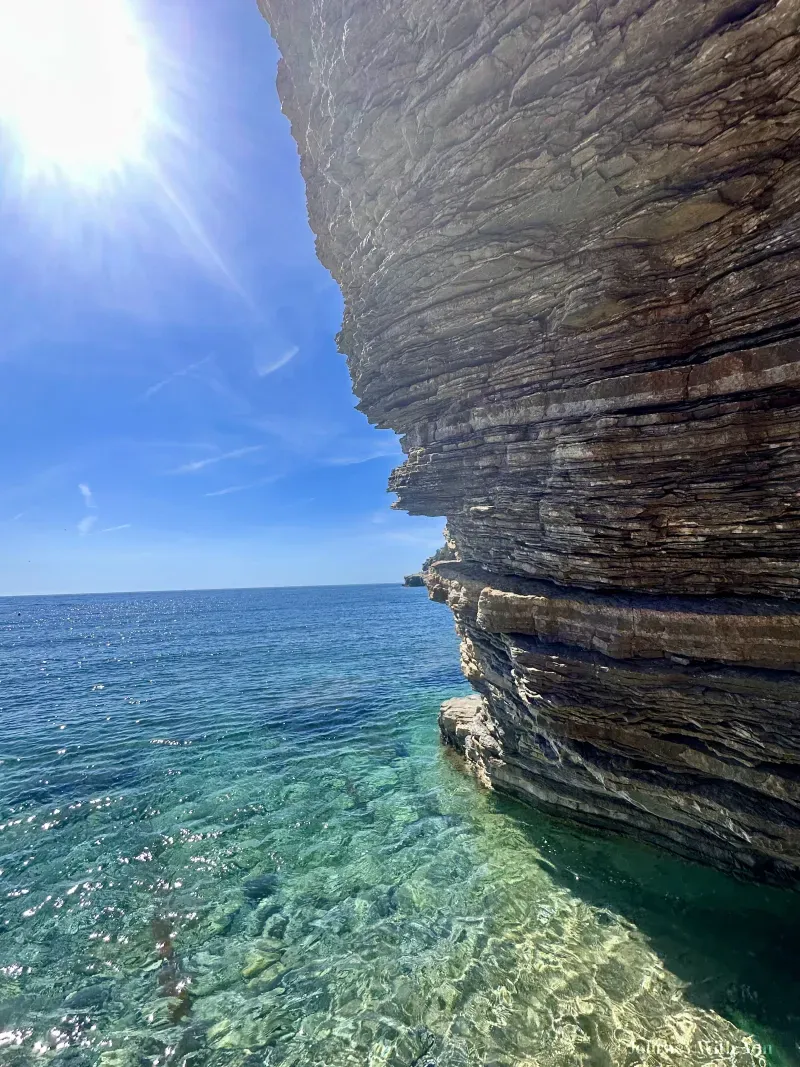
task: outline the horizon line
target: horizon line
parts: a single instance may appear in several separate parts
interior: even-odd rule
[[[315,583],[256,586],[222,586],[148,589],[136,590],[115,590],[43,593],[0,593],[0,600],[11,599],[24,599],[36,597],[103,596],[142,595],[158,593],[219,592],[256,591],[283,589],[349,588],[384,586],[393,586],[398,585],[403,588],[415,588],[405,586],[403,580],[379,582]]]

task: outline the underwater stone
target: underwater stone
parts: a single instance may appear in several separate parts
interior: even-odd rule
[[[242,977],[246,979],[253,978],[258,975],[280,959],[280,953],[274,952],[265,953],[259,952],[252,952],[247,957],[241,971]]]
[[[111,989],[109,985],[104,983],[83,988],[68,995],[64,1002],[65,1008],[72,1011],[85,1011],[102,1007],[109,999],[111,995]]]
[[[279,886],[279,878],[277,874],[270,873],[256,876],[245,881],[243,888],[245,896],[248,900],[255,902],[259,902],[275,894]]]
[[[98,1067],[133,1067],[136,1062],[136,1055],[129,1050],[121,1049],[103,1051],[98,1058]]]

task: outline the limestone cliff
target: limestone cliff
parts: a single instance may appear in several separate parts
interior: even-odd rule
[[[319,254],[343,289],[347,309],[340,338],[363,409],[374,423],[403,433],[407,461],[391,479],[401,506],[416,514],[445,515],[460,561],[435,564],[428,579],[431,594],[452,606],[462,640],[464,669],[482,700],[443,713],[442,728],[487,783],[590,823],[619,828],[695,857],[772,880],[795,880],[800,865],[800,2],[786,0],[260,0],[283,54],[278,87],[299,148]]]

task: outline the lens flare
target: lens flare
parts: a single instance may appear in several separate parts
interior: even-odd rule
[[[0,0],[0,123],[15,138],[25,172],[58,173],[76,182],[92,183],[110,173],[144,160],[148,128],[155,112],[143,35],[126,0]]]

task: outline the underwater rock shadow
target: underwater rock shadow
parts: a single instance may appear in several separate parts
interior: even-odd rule
[[[770,1063],[780,1067],[800,1067],[800,895],[796,891],[746,883],[724,873],[663,853],[650,845],[633,841],[603,830],[585,830],[524,806],[509,798],[493,794],[495,808],[520,825],[553,881],[595,908],[616,914],[636,926],[668,969],[686,984],[685,997],[693,1005],[717,1013],[770,1047]]]

